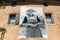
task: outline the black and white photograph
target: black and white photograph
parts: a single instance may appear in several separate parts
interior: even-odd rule
[[[19,38],[47,38],[48,37],[45,24],[44,19],[43,11],[42,7],[38,7],[30,6],[23,6],[21,7],[20,18],[20,23],[19,34]]]

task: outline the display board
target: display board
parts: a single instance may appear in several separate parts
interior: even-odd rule
[[[42,7],[29,6],[21,6],[20,17],[20,21],[19,34],[19,38],[47,38],[48,37],[45,24],[43,15],[43,11]]]

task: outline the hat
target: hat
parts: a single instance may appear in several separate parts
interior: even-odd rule
[[[28,9],[30,10],[27,10],[27,12],[36,12],[36,11],[32,9]]]

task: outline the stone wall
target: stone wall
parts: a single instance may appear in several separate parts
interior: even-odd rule
[[[16,7],[8,6],[7,5],[5,9],[2,9],[1,7],[0,12],[0,27],[4,27],[7,31],[4,36],[4,40],[60,40],[60,22],[59,24],[60,20],[60,6],[48,5],[47,7],[42,5],[37,5],[35,6],[42,7],[43,8],[44,18],[46,26],[46,27],[48,34],[48,38],[24,38],[22,39],[18,38],[19,25],[12,25],[8,24],[9,14],[14,13],[20,13],[21,9],[20,11],[21,7],[22,6],[24,6],[24,5],[18,5]],[[45,13],[52,13],[52,15],[54,22],[53,24],[49,24],[46,22]],[[26,5],[25,6],[31,6],[33,5]]]

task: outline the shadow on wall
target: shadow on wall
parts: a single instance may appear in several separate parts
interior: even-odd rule
[[[0,0],[0,8],[1,8],[5,9],[7,5],[8,6],[14,6],[18,5],[16,6],[21,5],[42,5],[46,4],[56,6],[60,6],[60,1],[59,0],[55,1],[51,1],[45,0],[47,1],[42,0],[44,1],[36,0],[38,1],[30,0],[23,0],[11,1],[7,0],[9,1],[5,0]]]
[[[4,28],[0,28],[1,35],[0,36],[0,40],[4,40],[4,35],[6,31],[6,29]]]

